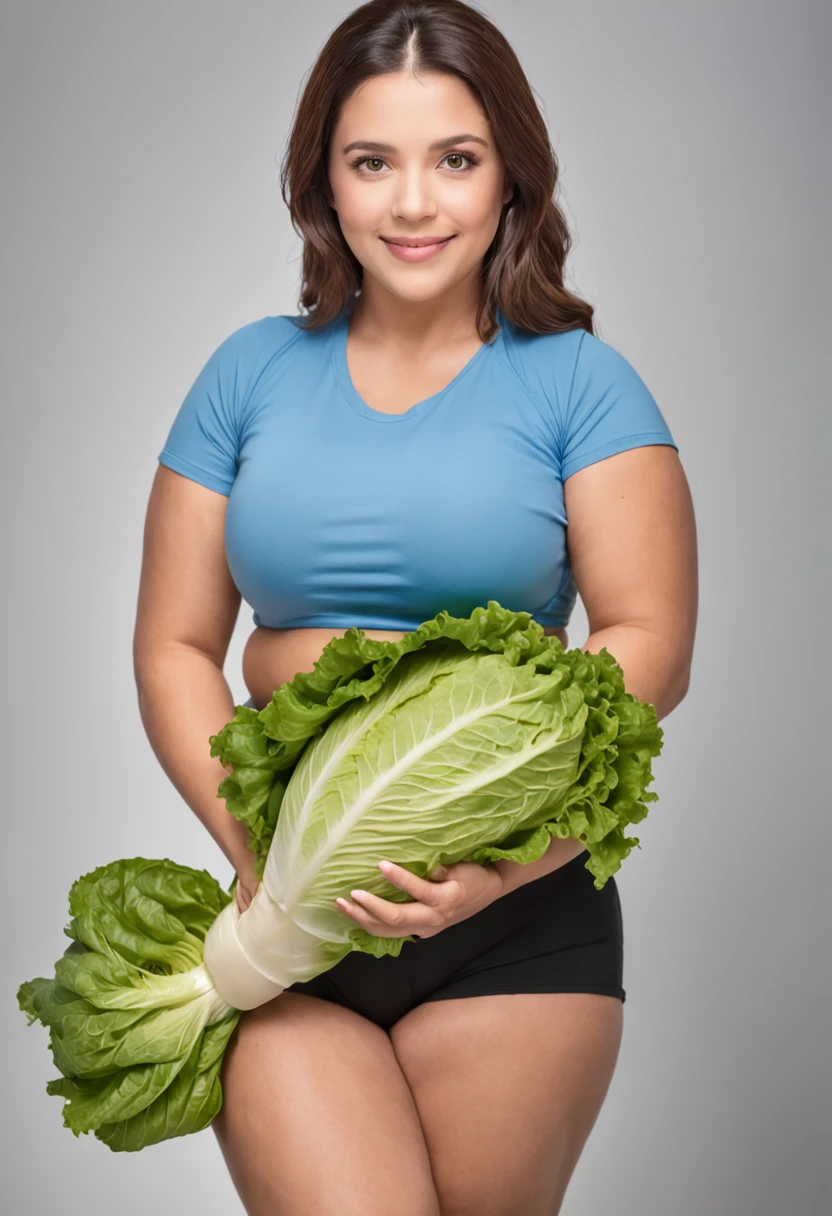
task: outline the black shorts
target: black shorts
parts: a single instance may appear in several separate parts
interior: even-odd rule
[[[592,875],[585,867],[588,855],[584,852],[570,862],[501,896],[476,914],[428,938],[403,943],[400,955],[379,957],[353,950],[331,969],[309,981],[292,984],[285,991],[305,993],[343,1005],[387,1029],[416,1005],[429,1001],[500,993],[581,992],[601,993],[623,1000],[623,929],[619,895],[614,878],[610,878],[600,892],[594,888]]]

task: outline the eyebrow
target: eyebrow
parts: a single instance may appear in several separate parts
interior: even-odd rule
[[[477,142],[488,148],[487,141],[471,133],[466,133],[448,137],[435,141],[427,147],[430,152],[439,151],[458,143],[467,142]],[[359,140],[352,142],[343,148],[343,155],[355,149],[360,148],[390,154],[394,153],[398,150],[392,144],[370,141]]]

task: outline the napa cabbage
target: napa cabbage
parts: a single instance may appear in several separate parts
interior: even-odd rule
[[[654,707],[625,691],[622,671],[610,653],[566,650],[525,612],[512,612],[493,600],[464,619],[442,612],[396,642],[368,638],[358,627],[328,642],[313,669],[280,686],[262,711],[238,705],[234,718],[209,740],[212,754],[234,769],[217,790],[230,812],[245,823],[261,883],[245,913],[207,872],[140,858],[113,862],[76,881],[70,893],[70,946],[55,966],[55,977],[30,980],[17,992],[20,1009],[49,1028],[53,1061],[62,1074],[46,1090],[65,1097],[64,1122],[76,1135],[89,1130],[115,1150],[131,1150],[207,1127],[222,1103],[219,1073],[225,1046],[242,1013],[331,968],[351,951],[398,955],[414,937],[375,937],[338,911],[333,902],[357,886],[395,902],[411,899],[376,869],[384,857],[426,878],[437,865],[509,859],[526,864],[543,856],[553,836],[583,840],[595,887],[601,890],[639,840],[625,835],[658,796],[647,790],[662,738]]]

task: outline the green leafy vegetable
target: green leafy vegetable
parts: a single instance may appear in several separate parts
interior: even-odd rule
[[[352,950],[397,955],[412,938],[376,938],[338,912],[333,901],[358,886],[396,902],[411,899],[376,869],[383,856],[425,877],[439,864],[507,858],[527,864],[545,854],[552,836],[581,839],[599,891],[639,841],[625,831],[647,814],[652,759],[662,748],[655,708],[625,691],[622,671],[609,652],[567,651],[525,612],[511,612],[492,600],[463,620],[442,612],[396,642],[369,639],[357,627],[328,642],[312,671],[280,686],[262,712],[243,706],[211,741],[211,752],[235,770],[218,788],[230,812],[245,823],[262,881],[245,914],[210,875],[165,861],[123,860],[101,867],[72,885],[67,933],[73,940],[49,980],[38,978],[21,985],[17,1001],[29,1019],[49,1026],[53,1061],[63,1075],[46,1089],[65,1098],[64,1121],[76,1134],[91,1131],[114,1150],[128,1151],[207,1127],[222,1104],[219,1065],[240,1013],[332,967]]]
[[[659,755],[663,736],[654,707],[625,691],[622,669],[604,647],[598,655],[565,649],[557,636],[547,636],[528,612],[512,612],[493,600],[464,619],[441,612],[396,642],[370,639],[357,627],[328,642],[313,669],[278,687],[265,709],[237,706],[235,718],[210,739],[212,753],[235,770],[218,787],[230,813],[247,825],[249,847],[255,852],[258,877],[263,877],[267,855],[290,779],[305,748],[325,732],[334,750],[338,737],[326,728],[347,704],[359,703],[352,750],[379,739],[369,731],[377,719],[454,674],[482,696],[482,708],[488,711],[488,697],[502,697],[494,677],[513,683],[515,701],[465,728],[465,750],[455,757],[442,750],[451,789],[473,762],[482,769],[493,763],[497,747],[508,748],[517,762],[519,809],[511,808],[508,817],[523,821],[536,784],[549,790],[538,824],[501,836],[495,821],[491,842],[453,860],[532,862],[544,854],[551,836],[585,838],[596,889],[601,889],[640,840],[624,836],[627,825],[641,821],[658,795],[645,789],[653,780],[650,759]],[[458,709],[447,683],[426,702],[413,702],[397,720],[401,725],[435,710],[443,702],[451,720]],[[549,757],[529,771],[521,747],[537,731],[546,730],[552,746]],[[571,741],[575,773],[566,790],[563,770],[553,774],[550,764],[568,754]],[[440,857],[431,855],[400,860],[423,877]],[[406,656],[422,655],[405,680],[391,677]],[[458,812],[457,829],[466,815]]]
[[[205,933],[231,898],[210,875],[166,860],[156,861],[134,858],[99,867],[74,883],[68,896],[72,918],[63,931],[73,940],[55,966],[55,979],[36,978],[21,985],[16,997],[30,1024],[36,1019],[48,1028],[53,1061],[64,1077],[48,1082],[47,1093],[64,1096],[64,1124],[77,1135],[91,1131],[113,1150],[133,1150],[208,1126],[221,1106],[221,1087],[218,1075],[225,1046],[241,1014],[219,996],[202,964]]]

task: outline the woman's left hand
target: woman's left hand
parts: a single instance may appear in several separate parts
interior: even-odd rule
[[[336,906],[370,934],[385,937],[403,937],[414,935],[420,938],[432,937],[450,925],[459,923],[492,903],[502,892],[503,882],[499,871],[492,865],[487,866],[472,862],[461,862],[434,870],[435,878],[422,879],[403,867],[383,862],[378,866],[389,882],[413,896],[415,902],[402,903],[390,901],[359,889],[351,891],[353,903],[343,899],[336,901]]]

